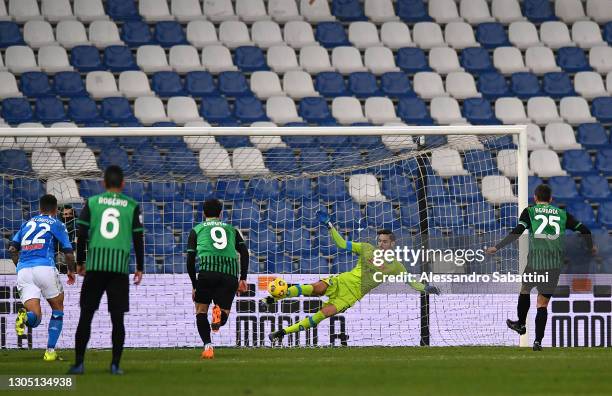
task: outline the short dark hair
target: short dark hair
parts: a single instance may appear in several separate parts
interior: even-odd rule
[[[120,166],[115,165],[111,165],[106,168],[104,175],[104,181],[106,188],[121,188],[124,180],[124,175],[123,171]]]
[[[203,208],[205,217],[210,218],[219,218],[223,207],[223,204],[217,199],[209,199],[204,202]]]
[[[41,197],[39,201],[39,207],[40,211],[46,213],[51,212],[56,209],[58,205],[57,200],[55,196],[50,194],[46,194]]]
[[[534,193],[536,200],[544,202],[550,202],[552,197],[552,191],[550,187],[548,185],[544,184],[540,184],[535,188]]]
[[[381,229],[377,231],[377,235],[389,235],[392,241],[395,241],[396,239],[395,235],[394,234],[391,230],[387,229]]]

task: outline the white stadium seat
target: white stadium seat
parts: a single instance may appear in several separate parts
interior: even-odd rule
[[[431,99],[435,97],[448,96],[448,95],[445,91],[443,82],[441,77],[438,73],[434,72],[419,72],[414,75],[413,86],[414,92],[424,99]]]
[[[312,2],[309,0],[300,0],[300,15],[305,18],[306,21],[315,23],[329,21],[335,21],[336,19],[331,13],[328,1],[316,1]]]
[[[572,39],[579,47],[588,49],[594,47],[598,46],[607,45],[603,40],[601,32],[599,26],[595,22],[589,21],[576,21],[572,26]],[[612,7],[612,4],[609,5]]]
[[[213,22],[221,22],[231,20],[236,20],[237,16],[235,15],[233,6],[231,0],[205,0],[203,3],[203,12],[207,19]]]
[[[522,55],[519,49],[515,47],[497,47],[493,53],[493,59],[494,65],[502,74],[512,74],[512,73],[529,71],[529,69],[525,66]]]
[[[454,124],[463,124],[467,121],[462,117],[460,108],[457,100],[451,97],[436,97],[431,100],[430,109],[431,117],[439,124],[445,124],[449,125]]]
[[[518,0],[492,0],[491,7],[492,16],[496,18],[499,22],[504,23],[511,23],[517,21],[525,20],[522,14],[520,5]]]
[[[121,96],[121,93],[118,91],[115,79],[112,73],[105,71],[93,71],[86,74],[86,88],[89,93],[94,99]]]
[[[535,74],[542,74],[550,72],[557,72],[561,71],[561,68],[557,66],[553,51],[547,47],[541,47],[531,47],[526,49],[525,56],[525,62],[527,67]]]
[[[342,46],[333,49],[332,54],[332,64],[337,71],[343,74],[349,74],[354,72],[367,71],[362,61],[361,55],[358,49],[354,47]]]
[[[561,151],[577,149],[581,149],[583,147],[576,142],[574,131],[570,125],[563,123],[549,123],[545,128],[544,134],[546,143],[555,151]]]
[[[586,100],[581,97],[563,97],[560,102],[560,114],[569,124],[576,125],[584,123],[589,123],[598,121],[591,115],[589,106]]]
[[[592,47],[589,52],[589,62],[592,67],[598,72],[604,74],[612,71],[612,47],[606,46]]]
[[[15,137],[15,145],[23,150],[29,152],[41,149],[48,148],[49,144],[47,137]],[[27,123],[22,123],[17,126],[19,128],[44,128],[44,125],[42,123],[32,122]]]
[[[4,1],[0,1],[0,21],[8,21],[12,20],[12,17],[9,15]],[[1,138],[0,140],[0,147],[3,147],[1,142],[2,140]]]
[[[42,71],[51,74],[53,74],[64,71],[73,71],[74,69],[70,64],[66,50],[63,47],[56,45],[42,47],[38,51],[38,64]]]
[[[281,74],[292,70],[299,70],[300,68],[297,62],[297,57],[294,49],[288,46],[284,45],[270,47],[267,52],[267,62],[269,67],[274,71]]]
[[[311,76],[309,73],[302,71],[287,71],[283,77],[283,91],[289,96],[294,99],[300,99],[307,97],[319,96],[319,94],[315,91],[313,81]]]
[[[217,33],[214,25],[210,21],[196,20],[188,23],[186,33],[187,41],[192,45],[199,49],[206,47],[219,44]]]
[[[557,107],[554,100],[549,97],[532,97],[527,102],[527,113],[529,118],[535,123],[541,125],[556,122],[562,122],[563,120],[559,115]]]
[[[47,180],[46,187],[46,192],[53,195],[57,198],[58,204],[79,203],[83,203],[83,198],[79,196],[79,191],[75,180],[70,178],[58,178],[56,174],[54,177]]]
[[[40,69],[37,65],[33,50],[27,46],[10,46],[5,51],[5,63],[8,70],[14,74],[18,75],[30,71],[40,71]]]
[[[187,22],[195,20],[201,20],[205,18],[202,12],[201,4],[199,0],[171,0],[171,7],[170,5],[171,12],[175,19],[181,22]]]
[[[540,35],[542,43],[549,47],[553,49],[557,49],[563,47],[572,46],[576,44],[571,40],[569,30],[566,24],[558,21],[548,21],[540,24]]]
[[[520,49],[525,49],[533,46],[537,46],[541,45],[539,38],[537,29],[533,23],[526,21],[520,21],[511,23],[508,29],[508,33],[509,41],[516,47]]]
[[[412,136],[408,135],[385,135],[381,137],[383,143],[390,151],[396,151],[408,149],[416,149],[417,146]],[[405,128],[406,124],[402,122],[391,122],[389,123],[385,123],[384,126],[401,126]]]
[[[477,90],[474,78],[471,73],[461,72],[452,72],[447,75],[445,83],[446,92],[456,99],[464,99],[477,97],[481,97],[481,95]]]
[[[367,118],[365,117],[359,100],[353,97],[335,97],[332,102],[332,115],[340,124],[347,125],[360,122],[367,122]]]
[[[589,71],[582,71],[584,72],[579,72],[574,75],[574,88],[577,93],[581,96],[587,99],[592,99],[601,96],[607,95],[605,88],[604,83],[602,76],[598,73]]]
[[[451,72],[462,71],[464,70],[460,65],[458,57],[456,52],[454,49],[446,47],[438,47],[432,48],[429,52],[429,66],[434,70],[439,73],[443,74],[447,74]]]
[[[370,202],[385,201],[388,199],[382,194],[378,179],[372,174],[360,174],[356,175],[350,175],[348,186],[349,193],[355,202],[362,204]]]
[[[280,27],[277,22],[271,21],[257,21],[252,25],[251,30],[252,41],[259,47],[265,49],[275,45],[283,45],[284,43]]]
[[[447,146],[460,152],[471,150],[484,150],[484,146],[476,135],[448,135],[447,138]]]
[[[283,96],[275,96],[267,99],[266,104],[266,116],[279,125],[291,122],[303,122],[302,118],[298,116],[297,110],[294,101],[290,98]]]
[[[24,22],[31,20],[42,20],[43,18],[40,14],[38,3],[36,0],[9,0],[8,7],[9,15],[11,15],[15,21],[19,23]]]
[[[277,0],[268,0],[268,13],[272,18],[274,20],[279,23],[284,23],[293,20],[303,20],[303,17],[299,14],[296,2],[295,1]]]
[[[136,98],[134,105],[134,115],[143,125],[149,125],[158,122],[164,122],[169,121],[163,103],[160,98],[148,96],[149,97],[142,97]]]
[[[463,168],[463,162],[459,153],[457,150],[450,148],[441,148],[432,151],[431,164],[433,170],[443,177],[448,177],[458,175],[465,175],[470,174]]]
[[[257,148],[262,151],[265,151],[274,148],[282,148],[287,147],[286,143],[282,141],[281,136],[250,136],[250,142]],[[275,128],[278,126],[272,122],[266,121],[259,121],[251,124],[250,127],[253,128]]]
[[[587,19],[584,10],[581,0],[555,0],[555,15],[560,18],[563,22],[568,23],[572,23],[578,21]]]
[[[489,175],[482,178],[482,193],[484,198],[488,201],[494,204],[512,203],[517,201],[517,197],[513,194],[511,182],[508,177],[499,175]]]
[[[548,148],[548,145],[544,141],[542,134],[541,128],[537,125],[530,122],[527,126],[527,146],[529,151],[544,149]]]
[[[612,21],[612,6],[611,8],[609,0],[587,0],[586,7],[586,14],[593,19],[596,23],[604,23]]]
[[[106,14],[101,0],[74,0],[74,14],[80,21],[85,23],[97,20],[107,20],[110,18]]]
[[[283,34],[285,43],[295,49],[300,49],[306,46],[316,45],[318,44],[315,39],[311,24],[303,21],[290,21],[285,24]]]
[[[365,50],[364,59],[365,67],[369,69],[373,74],[380,75],[389,72],[401,71],[395,64],[395,59],[392,52],[389,48],[380,46],[382,47],[370,47]]]
[[[201,149],[209,147],[221,147],[219,143],[216,141],[214,136],[184,136],[183,139],[188,147],[192,150],[199,152]],[[184,127],[210,127],[210,124],[205,121],[192,121],[185,123]]]
[[[383,45],[393,50],[405,47],[410,47],[414,46],[409,28],[404,22],[385,22],[380,29],[380,35]]]
[[[216,145],[206,145],[201,148],[199,155],[199,165],[205,175],[210,176],[219,176],[236,174],[231,164],[228,152],[220,146]],[[200,138],[199,136],[194,138]]]
[[[270,18],[266,11],[265,5],[263,0],[236,0],[236,13],[240,19],[246,22],[253,22],[265,20],[269,20]]]
[[[56,27],[56,41],[62,46],[67,49],[71,49],[76,46],[83,45],[89,45],[89,41],[87,35],[86,30],[82,22],[78,21],[64,20],[58,23]]]
[[[65,149],[73,147],[86,147],[85,143],[82,142],[81,138],[77,136],[68,137],[54,136],[50,136],[49,139],[50,146],[57,149]],[[56,122],[51,125],[51,128],[74,128],[78,127],[76,123],[70,122]]]
[[[202,51],[202,66],[212,73],[219,73],[225,71],[236,71],[239,69],[233,64],[233,60],[229,50],[227,47],[220,45],[214,45],[210,46],[206,46]]]
[[[397,117],[393,103],[389,98],[383,97],[369,97],[365,103],[365,117],[367,117],[372,124],[383,124],[389,122],[400,122],[401,120]]]
[[[359,21],[357,22],[353,22],[349,25],[348,34],[348,38],[351,43],[356,47],[360,49],[364,49],[370,47],[382,45],[379,38],[377,27],[373,23],[364,21]]]
[[[137,65],[146,73],[152,73],[160,71],[171,71],[172,69],[168,63],[164,49],[158,45],[143,45],[138,47],[136,55]]]
[[[19,90],[15,76],[12,73],[4,71],[0,71],[0,100],[3,99],[13,97],[22,97],[23,95]]]
[[[31,48],[39,48],[43,46],[56,44],[53,29],[48,21],[31,20],[26,22],[23,28],[23,34],[24,40]]]
[[[167,1],[165,0],[138,0],[139,14],[148,22],[152,22],[174,20],[174,16],[170,12]]]
[[[457,6],[455,0],[428,0],[428,7],[429,15],[438,23],[446,23],[461,20],[458,13]]]
[[[119,89],[124,96],[131,99],[138,97],[149,96],[153,96],[154,94],[150,87],[149,81],[147,75],[141,71],[124,71],[119,76]]]
[[[252,92],[260,99],[267,99],[273,96],[280,96],[284,95],[278,74],[270,71],[256,71],[251,74],[250,81],[250,87]]]
[[[33,149],[31,158],[32,166],[32,170],[40,177],[51,177],[65,174],[66,170],[63,163],[61,155],[58,150],[47,147]]]
[[[190,97],[184,97],[177,96],[169,98],[167,105],[167,113],[169,119],[177,124],[183,124],[194,121],[201,121],[202,119],[199,114],[197,105],[194,99]]]
[[[495,101],[495,117],[505,124],[525,124],[530,122],[525,112],[525,109],[521,100],[515,97],[503,97],[505,98],[500,98]]]
[[[245,23],[241,21],[225,21],[220,24],[218,35],[219,35],[219,39],[227,48],[234,49],[240,46],[247,46],[252,45],[248,29]]]
[[[91,149],[87,147],[72,147],[67,150],[65,156],[65,167],[67,172],[72,175],[78,174],[82,175],[91,174],[98,174],[100,171],[97,164],[95,155]]]
[[[495,20],[491,15],[488,4],[486,0],[461,0],[460,5],[460,13],[461,17],[471,24],[478,24],[486,22],[494,22]]]
[[[169,64],[177,73],[186,73],[192,71],[205,70],[201,63],[200,57],[196,48],[190,45],[177,45],[170,48],[169,55]]]
[[[322,72],[335,70],[331,64],[329,55],[326,49],[317,45],[302,48],[300,51],[299,58],[301,68],[310,73],[315,74]]]
[[[435,23],[431,22],[419,22],[414,25],[412,33],[413,39],[415,44],[419,47],[425,49],[430,49],[434,47],[438,47],[446,45],[443,38],[442,31],[439,25]]]
[[[242,147],[234,149],[232,156],[232,165],[235,171],[240,175],[254,175],[258,174],[269,173],[269,171],[265,165],[261,151],[254,147]]]
[[[113,21],[93,21],[89,26],[88,35],[90,43],[100,49],[113,45],[123,45],[124,43],[120,38],[118,29],[116,25]]]
[[[444,32],[445,42],[455,49],[462,49],[470,47],[476,47],[481,45],[476,41],[472,27],[468,24],[464,22],[451,22],[446,25]]]
[[[390,21],[396,21],[399,19],[394,10],[393,4],[392,0],[365,0],[364,7],[364,12],[368,19],[376,23],[382,23]]]

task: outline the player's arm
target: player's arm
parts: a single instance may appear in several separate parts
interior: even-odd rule
[[[134,275],[134,283],[138,285],[142,278],[142,274],[144,267],[144,228],[142,224],[141,217],[140,207],[137,205],[134,211],[134,217],[132,223],[132,238],[134,247],[134,251],[136,260],[136,271]]]
[[[362,244],[357,242],[350,241],[346,241],[335,228],[330,220],[329,214],[323,211],[319,211],[318,214],[319,220],[323,225],[327,226],[330,231],[330,234],[334,242],[339,248],[347,250],[357,254],[361,254],[362,250]]]
[[[10,241],[8,250],[9,252],[10,257],[14,264],[17,265],[19,260],[19,252],[21,247],[22,231],[23,226],[14,236],[11,241]]]
[[[83,208],[77,221],[78,228],[77,229],[77,239],[76,262],[76,269],[78,274],[84,275],[85,266],[84,265],[86,261],[88,239],[89,237],[89,231],[91,216],[87,201]]]
[[[248,290],[248,286],[246,282],[247,277],[248,273],[249,261],[249,251],[244,240],[244,239],[238,229],[235,230],[236,235],[235,240],[235,250],[239,253],[240,257],[240,278],[238,290],[239,293],[243,293]]]
[[[531,222],[528,210],[526,207],[522,212],[519,219],[519,223],[511,231],[508,235],[493,247],[487,248],[486,253],[493,254],[504,247],[520,238],[524,231],[531,228]]]
[[[589,228],[577,220],[574,216],[567,212],[566,228],[579,233],[583,236],[588,250],[594,254],[596,253],[596,248],[593,243],[592,234]]]
[[[52,226],[51,231],[56,240],[58,241],[60,250],[63,252],[68,270],[68,284],[71,285],[75,282],[75,258],[72,244],[68,233],[66,227],[64,223],[58,221]]]
[[[196,286],[196,271],[195,267],[196,261],[197,236],[195,230],[191,229],[188,239],[187,252],[187,271],[189,275],[192,285],[192,289],[195,290]]]

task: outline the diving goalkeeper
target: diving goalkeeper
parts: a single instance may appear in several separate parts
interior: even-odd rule
[[[382,229],[377,232],[377,247],[365,242],[359,242],[345,241],[330,221],[329,213],[318,212],[320,222],[329,228],[332,239],[339,248],[347,250],[359,256],[357,264],[352,270],[320,280],[312,284],[298,284],[289,287],[287,292],[282,298],[297,297],[301,295],[308,296],[328,296],[328,300],[319,311],[290,326],[269,334],[268,338],[273,343],[282,341],[285,335],[315,327],[325,319],[347,310],[372,290],[380,284],[373,276],[375,272],[380,272],[384,275],[396,275],[406,271],[405,267],[398,261],[386,261],[380,266],[374,265],[374,255],[376,250],[393,250],[395,246],[395,236],[390,230]],[[436,287],[423,284],[419,282],[408,282],[411,287],[420,292],[439,295],[441,291]],[[265,304],[273,303],[274,299],[270,296],[261,301]]]

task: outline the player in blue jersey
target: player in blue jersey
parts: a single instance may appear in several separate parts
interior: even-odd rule
[[[55,346],[62,330],[63,318],[63,304],[64,296],[63,289],[55,263],[55,247],[57,241],[64,255],[68,269],[68,285],[75,283],[73,249],[65,225],[55,217],[58,211],[57,200],[53,195],[46,194],[39,199],[40,214],[31,218],[28,222],[24,223],[12,239],[9,246],[11,257],[16,266],[17,276],[17,287],[21,301],[25,308],[21,308],[16,319],[16,331],[19,336],[23,335],[26,327],[35,328],[41,323],[41,295],[47,300],[52,310],[48,331],[48,340],[47,349],[44,355],[44,360],[53,361],[57,359]]]

